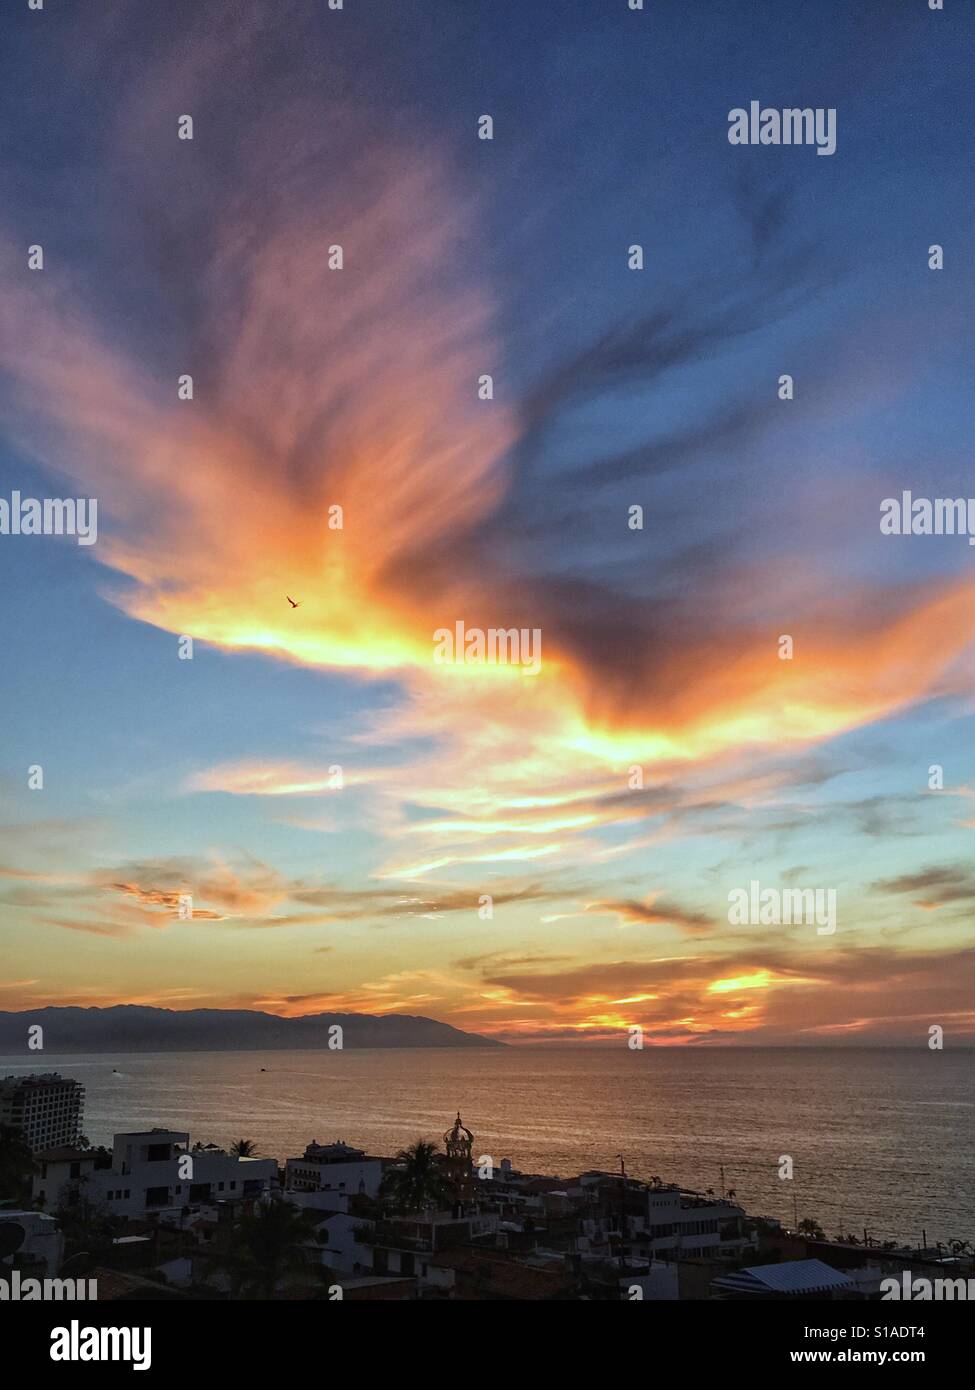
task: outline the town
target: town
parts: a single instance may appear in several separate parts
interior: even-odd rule
[[[640,1301],[794,1299],[881,1299],[891,1280],[975,1273],[971,1242],[920,1249],[857,1242],[849,1236],[831,1240],[811,1218],[788,1230],[777,1220],[746,1214],[733,1192],[694,1192],[656,1176],[644,1182],[628,1175],[621,1155],[618,1171],[589,1171],[566,1177],[520,1172],[507,1157],[496,1163],[476,1153],[475,1138],[458,1113],[438,1143],[416,1138],[394,1156],[373,1155],[340,1139],[308,1142],[302,1154],[279,1161],[256,1153],[245,1138],[226,1148],[196,1140],[187,1131],[159,1127],[115,1135],[111,1148],[93,1146],[82,1136],[84,1088],[78,1081],[49,1073],[0,1079],[0,1297],[32,1285],[68,1297],[107,1299],[554,1300]]]

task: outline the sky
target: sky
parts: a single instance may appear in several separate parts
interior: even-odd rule
[[[744,0],[458,4],[441,0],[131,4],[80,2],[8,13],[0,101],[0,496],[97,498],[98,537],[1,535],[0,1008],[114,1004],[422,1014],[515,1043],[627,1043],[639,1027],[645,1045],[926,1044],[935,1024],[952,1047],[975,1040],[975,700],[975,554],[963,536],[882,534],[883,499],[969,497],[971,486],[973,295],[970,82],[975,16],[959,3]],[[837,150],[729,143],[729,111],[761,105],[836,109]],[[804,888],[835,894],[835,927],[729,919],[730,896],[754,882],[775,893]],[[540,665],[440,662],[436,632],[456,626],[539,632]]]

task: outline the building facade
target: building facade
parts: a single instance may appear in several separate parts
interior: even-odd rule
[[[134,1219],[177,1220],[198,1205],[258,1198],[271,1192],[277,1183],[277,1163],[271,1158],[239,1158],[213,1146],[190,1149],[188,1132],[157,1129],[115,1135],[110,1165],[105,1165],[89,1151],[51,1151],[38,1153],[39,1170],[34,1179],[34,1194],[49,1212],[83,1194],[86,1199],[106,1206],[113,1214]]]
[[[382,1179],[384,1166],[381,1158],[371,1156],[342,1142],[320,1145],[313,1141],[307,1146],[303,1157],[285,1160],[285,1189],[287,1193],[327,1193],[330,1200],[334,1199],[336,1210],[344,1209],[345,1201],[351,1196],[377,1197]]]
[[[9,1076],[0,1080],[0,1124],[17,1129],[33,1152],[51,1147],[76,1144],[82,1131],[85,1088],[78,1081],[52,1073]]]
[[[678,1186],[661,1185],[647,1189],[645,1217],[642,1222],[634,1222],[633,1242],[652,1258],[676,1260],[685,1257],[741,1258],[756,1247],[756,1237],[749,1229],[744,1210],[729,1200],[682,1189]]]

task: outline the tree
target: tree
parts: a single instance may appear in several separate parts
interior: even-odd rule
[[[321,1214],[305,1212],[278,1196],[269,1201],[257,1203],[253,1209],[219,1231],[212,1244],[207,1261],[210,1270],[227,1274],[232,1298],[272,1299],[280,1288],[310,1274],[311,1256],[308,1246],[314,1238],[314,1224]]]
[[[65,1259],[88,1255],[88,1267],[112,1263],[112,1257],[118,1251],[113,1242],[123,1232],[125,1221],[109,1209],[105,1203],[91,1196],[86,1189],[86,1180],[81,1180],[75,1189],[65,1190],[55,1213],[65,1238]]]
[[[6,1125],[0,1125],[0,1201],[12,1201],[20,1206],[30,1206],[32,1198],[32,1182],[35,1166],[33,1155],[20,1130]]]
[[[824,1230],[816,1220],[811,1218],[803,1218],[798,1224],[797,1230],[799,1234],[804,1235],[817,1240],[824,1240],[826,1239]]]
[[[405,1212],[419,1212],[436,1207],[450,1200],[449,1186],[439,1162],[440,1156],[435,1144],[419,1139],[396,1156],[396,1166],[385,1172],[380,1189],[380,1196],[395,1208]]]
[[[256,1156],[257,1152],[256,1146],[253,1141],[239,1137],[232,1145],[230,1149],[230,1154],[238,1158],[248,1158]]]

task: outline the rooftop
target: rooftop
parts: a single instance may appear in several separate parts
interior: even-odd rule
[[[714,1286],[723,1290],[759,1294],[809,1294],[853,1287],[853,1280],[817,1259],[781,1262],[783,1263],[749,1267],[714,1280]]]
[[[574,1281],[563,1267],[546,1269],[487,1250],[460,1249],[436,1254],[427,1262],[438,1267],[451,1269],[475,1283],[482,1290],[499,1298],[526,1299],[555,1298],[571,1289]]]
[[[4,1084],[30,1084],[34,1085],[45,1084],[56,1084],[76,1086],[80,1087],[81,1083],[71,1078],[64,1078],[59,1073],[54,1072],[50,1073],[32,1073],[19,1076],[10,1073],[2,1079]]]
[[[363,1150],[352,1147],[341,1141],[329,1144],[321,1145],[313,1140],[306,1148],[302,1159],[292,1160],[297,1162],[306,1161],[331,1164],[345,1162],[368,1161],[376,1161]]]
[[[94,1280],[97,1285],[98,1301],[140,1301],[164,1299],[184,1299],[187,1295],[172,1287],[157,1281],[149,1280],[133,1274],[103,1267],[96,1267],[91,1270],[87,1277]]]
[[[149,1130],[116,1132],[115,1138],[149,1138],[162,1135],[175,1136],[188,1139],[188,1132],[156,1126]]]

